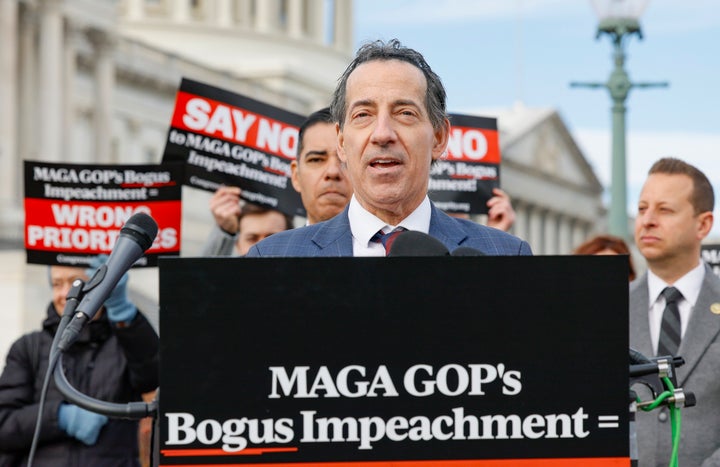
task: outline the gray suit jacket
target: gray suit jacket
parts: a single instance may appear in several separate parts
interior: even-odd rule
[[[716,314],[720,306],[720,280],[706,264],[703,284],[678,352],[685,359],[685,364],[677,369],[678,384],[685,390],[693,392],[697,399],[697,406],[682,410],[681,439],[679,450],[679,465],[684,467],[703,466],[720,466],[720,314]],[[648,412],[638,411],[636,424],[640,466],[668,466],[671,452],[671,429],[668,410],[664,408]],[[649,330],[647,273],[631,284],[629,301],[630,307],[630,346],[649,357],[654,356]]]
[[[330,220],[316,224],[273,234],[252,247],[246,257],[270,256],[275,257],[330,257],[353,256],[352,238],[348,215],[348,207],[344,211]],[[471,221],[454,218],[447,215],[432,204],[429,234],[442,242],[450,252],[462,245],[479,250],[486,255],[532,255],[531,249],[527,242],[499,230],[480,225]]]

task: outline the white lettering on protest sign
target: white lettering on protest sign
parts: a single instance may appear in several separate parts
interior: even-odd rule
[[[185,101],[181,117],[176,123],[180,123],[185,129],[204,134],[211,137],[215,136],[233,142],[252,147],[259,150],[282,156],[288,159],[294,159],[298,140],[298,129],[290,125],[238,108],[223,104],[201,97],[180,93],[178,100],[180,106]],[[217,148],[211,152],[229,157],[229,151],[218,152]],[[177,136],[169,140],[178,144],[186,144],[184,140],[180,143]]]
[[[33,181],[40,181],[58,183],[106,184],[119,184],[123,182],[122,171],[111,169],[89,169],[57,168],[51,167],[37,166],[33,168]]]
[[[356,443],[359,450],[372,450],[373,444],[383,440],[397,442],[404,441],[585,438],[591,433],[585,428],[589,418],[583,406],[576,408],[572,413],[486,414],[467,413],[465,407],[454,407],[444,414],[429,416],[421,414],[396,416],[326,417],[319,414],[317,410],[305,409],[298,412],[301,432],[297,437],[300,443]],[[427,364],[412,365],[403,372],[401,385],[397,387],[387,366],[382,364],[371,370],[361,365],[347,365],[334,373],[324,364],[316,369],[307,366],[296,366],[289,368],[278,366],[268,367],[271,377],[268,399],[277,399],[285,397],[305,399],[320,398],[400,397],[400,387],[408,397],[422,397],[442,395],[446,397],[471,396],[483,396],[492,391],[499,391],[506,396],[518,395],[522,389],[521,371],[509,369],[503,364],[462,364],[450,363],[437,368]],[[221,443],[222,449],[228,452],[241,451],[249,445],[286,444],[296,439],[294,420],[288,417],[259,419],[243,417],[223,420],[205,419],[197,422],[193,414],[182,412],[166,413],[168,425],[166,445],[184,445],[195,443],[214,445]]]
[[[168,436],[166,444],[171,445],[185,445],[197,441],[206,445],[212,445],[222,441],[222,449],[228,452],[235,452],[240,451],[246,447],[249,441],[255,445],[270,443],[287,443],[293,439],[293,423],[291,419],[283,418],[275,420],[271,419],[249,419],[244,417],[237,419],[229,419],[221,422],[211,419],[202,420],[196,424],[194,415],[187,413],[166,413],[168,420]]]
[[[586,438],[590,433],[586,428],[589,416],[581,406],[574,413],[516,414],[497,414],[481,415],[467,414],[464,407],[455,407],[447,414],[431,417],[425,415],[381,417],[320,417],[315,410],[303,410],[299,412],[302,422],[299,443],[356,443],[359,450],[372,450],[375,443],[385,439],[395,442],[407,441],[458,440],[529,439]],[[185,445],[198,442],[204,445],[214,445],[222,442],[221,448],[228,453],[244,450],[248,445],[286,444],[295,440],[294,422],[291,418],[268,419],[233,418],[224,420],[205,419],[197,423],[193,414],[181,412],[166,413],[168,424],[166,445]]]
[[[151,208],[147,205],[127,206],[85,205],[54,203],[50,206],[53,225],[37,225],[31,224],[27,226],[27,247],[41,247],[45,249],[76,250],[87,250],[100,251],[112,249],[119,235],[119,230],[133,214],[141,212],[152,216]],[[150,249],[171,249],[177,246],[178,240],[177,228],[169,227],[159,229]]]
[[[484,134],[480,131],[476,129],[460,128],[452,128],[449,137],[447,151],[448,149],[448,160],[469,160],[475,162],[481,161],[488,154],[488,142]]]
[[[290,395],[295,398],[342,397],[354,398],[359,397],[376,397],[380,395],[386,397],[395,397],[399,395],[394,385],[387,368],[383,365],[379,366],[372,379],[366,378],[366,368],[358,365],[349,365],[339,371],[336,377],[332,376],[326,366],[321,366],[309,386],[308,372],[311,368],[306,366],[294,367],[289,376],[284,367],[269,367],[272,377],[272,389],[268,398],[272,399]]]

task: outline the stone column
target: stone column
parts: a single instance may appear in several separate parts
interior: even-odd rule
[[[125,0],[126,6],[126,16],[128,20],[138,20],[144,18],[144,0]]]
[[[95,68],[94,72],[95,90],[94,124],[95,138],[95,158],[97,162],[105,163],[118,162],[111,160],[112,119],[113,109],[113,93],[115,82],[115,67],[113,57],[114,42],[113,38],[103,31],[95,29],[88,32],[88,36],[95,49]]]
[[[287,30],[290,37],[295,38],[300,38],[304,36],[303,23],[304,14],[303,5],[304,4],[303,0],[287,0],[287,6],[288,10],[287,13],[288,19]]]
[[[559,228],[558,235],[558,243],[559,247],[558,254],[571,254],[575,246],[572,241],[572,219],[566,216],[562,216],[559,218],[558,227]]]
[[[172,0],[170,4],[170,9],[172,20],[176,22],[188,22],[190,18],[190,2],[187,0]]]
[[[38,113],[37,92],[39,85],[37,75],[37,50],[36,33],[38,26],[37,12],[28,8],[24,12],[21,17],[19,40],[19,55],[20,79],[18,84],[20,89],[19,94],[19,115],[18,122],[19,126],[18,153],[18,159],[38,159],[38,140],[39,130],[36,126]]]
[[[573,226],[572,234],[572,238],[573,248],[579,245],[587,239],[587,231],[588,231],[586,223],[580,219],[576,219]]]
[[[0,205],[2,212],[11,204],[16,194],[15,190],[18,183],[18,174],[22,173],[18,163],[21,159],[17,155],[18,82],[18,18],[19,12],[17,0],[0,0]]]
[[[527,241],[528,239],[528,209],[527,204],[521,201],[515,200],[513,202],[514,208],[516,215],[515,221],[512,227],[511,231],[514,235]]]
[[[557,214],[549,210],[545,212],[543,227],[544,235],[543,233],[544,241],[544,254],[549,255],[557,255]]]
[[[68,21],[65,26],[65,33],[66,43],[64,57],[64,64],[63,95],[64,99],[63,114],[63,160],[75,162],[76,153],[73,149],[73,138],[76,119],[75,87],[77,72],[77,58],[81,32],[77,28],[77,26]]]
[[[238,10],[237,15],[238,20],[240,25],[244,27],[250,27],[254,24],[254,20],[252,17],[252,10],[251,8],[252,4],[252,0],[236,0],[236,5]]]
[[[344,52],[352,52],[353,45],[352,40],[353,36],[352,19],[352,12],[353,4],[352,0],[335,0],[334,21],[334,44],[336,48]]]
[[[40,140],[39,151],[39,156],[42,160],[57,161],[61,160],[62,135],[63,101],[62,96],[63,88],[62,84],[63,78],[62,68],[63,48],[63,20],[60,9],[62,3],[58,0],[44,0],[40,2],[39,19],[40,48],[39,53],[39,112],[42,118],[35,122],[35,128]]]
[[[543,217],[543,213],[541,209],[535,206],[530,212],[529,217],[529,236],[528,240],[535,254],[544,254],[543,229],[542,230]]]
[[[279,0],[263,0],[256,3],[256,10],[255,27],[260,32],[274,32],[278,30],[280,7]]]
[[[325,23],[324,19],[325,11],[325,4],[324,0],[307,0],[307,12],[308,36],[315,42],[320,43],[324,43],[325,33]]]
[[[230,0],[216,0],[215,9],[215,24],[220,27],[224,28],[228,28],[232,26],[234,21],[232,13],[232,5]]]

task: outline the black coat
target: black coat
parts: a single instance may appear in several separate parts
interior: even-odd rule
[[[113,327],[104,315],[88,324],[82,331],[79,339],[63,354],[63,366],[69,382],[82,393],[104,401],[122,403],[141,400],[141,393],[152,391],[158,386],[159,374],[158,356],[159,336],[141,312],[136,317],[129,326],[122,328]],[[6,365],[0,377],[0,465],[3,452],[18,454],[25,460],[29,452],[36,423],[40,395],[47,367],[50,347],[60,319],[51,303],[42,330],[26,334],[15,342],[8,353]],[[101,430],[96,444],[88,446],[69,436],[58,425],[58,410],[63,398],[52,380],[49,387],[42,415],[40,438],[33,465],[37,467],[54,466],[111,467],[138,466],[138,421],[112,418]]]

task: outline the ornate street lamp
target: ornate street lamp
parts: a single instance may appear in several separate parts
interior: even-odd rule
[[[668,87],[668,82],[631,82],[624,66],[625,60],[625,46],[630,37],[637,35],[639,39],[643,39],[639,19],[649,0],[591,0],[599,20],[596,39],[608,34],[612,42],[614,50],[614,67],[606,83],[592,82],[572,82],[571,87],[606,88],[609,92],[612,102],[612,161],[611,184],[611,202],[609,216],[609,233],[628,239],[626,170],[625,102],[631,88]]]

